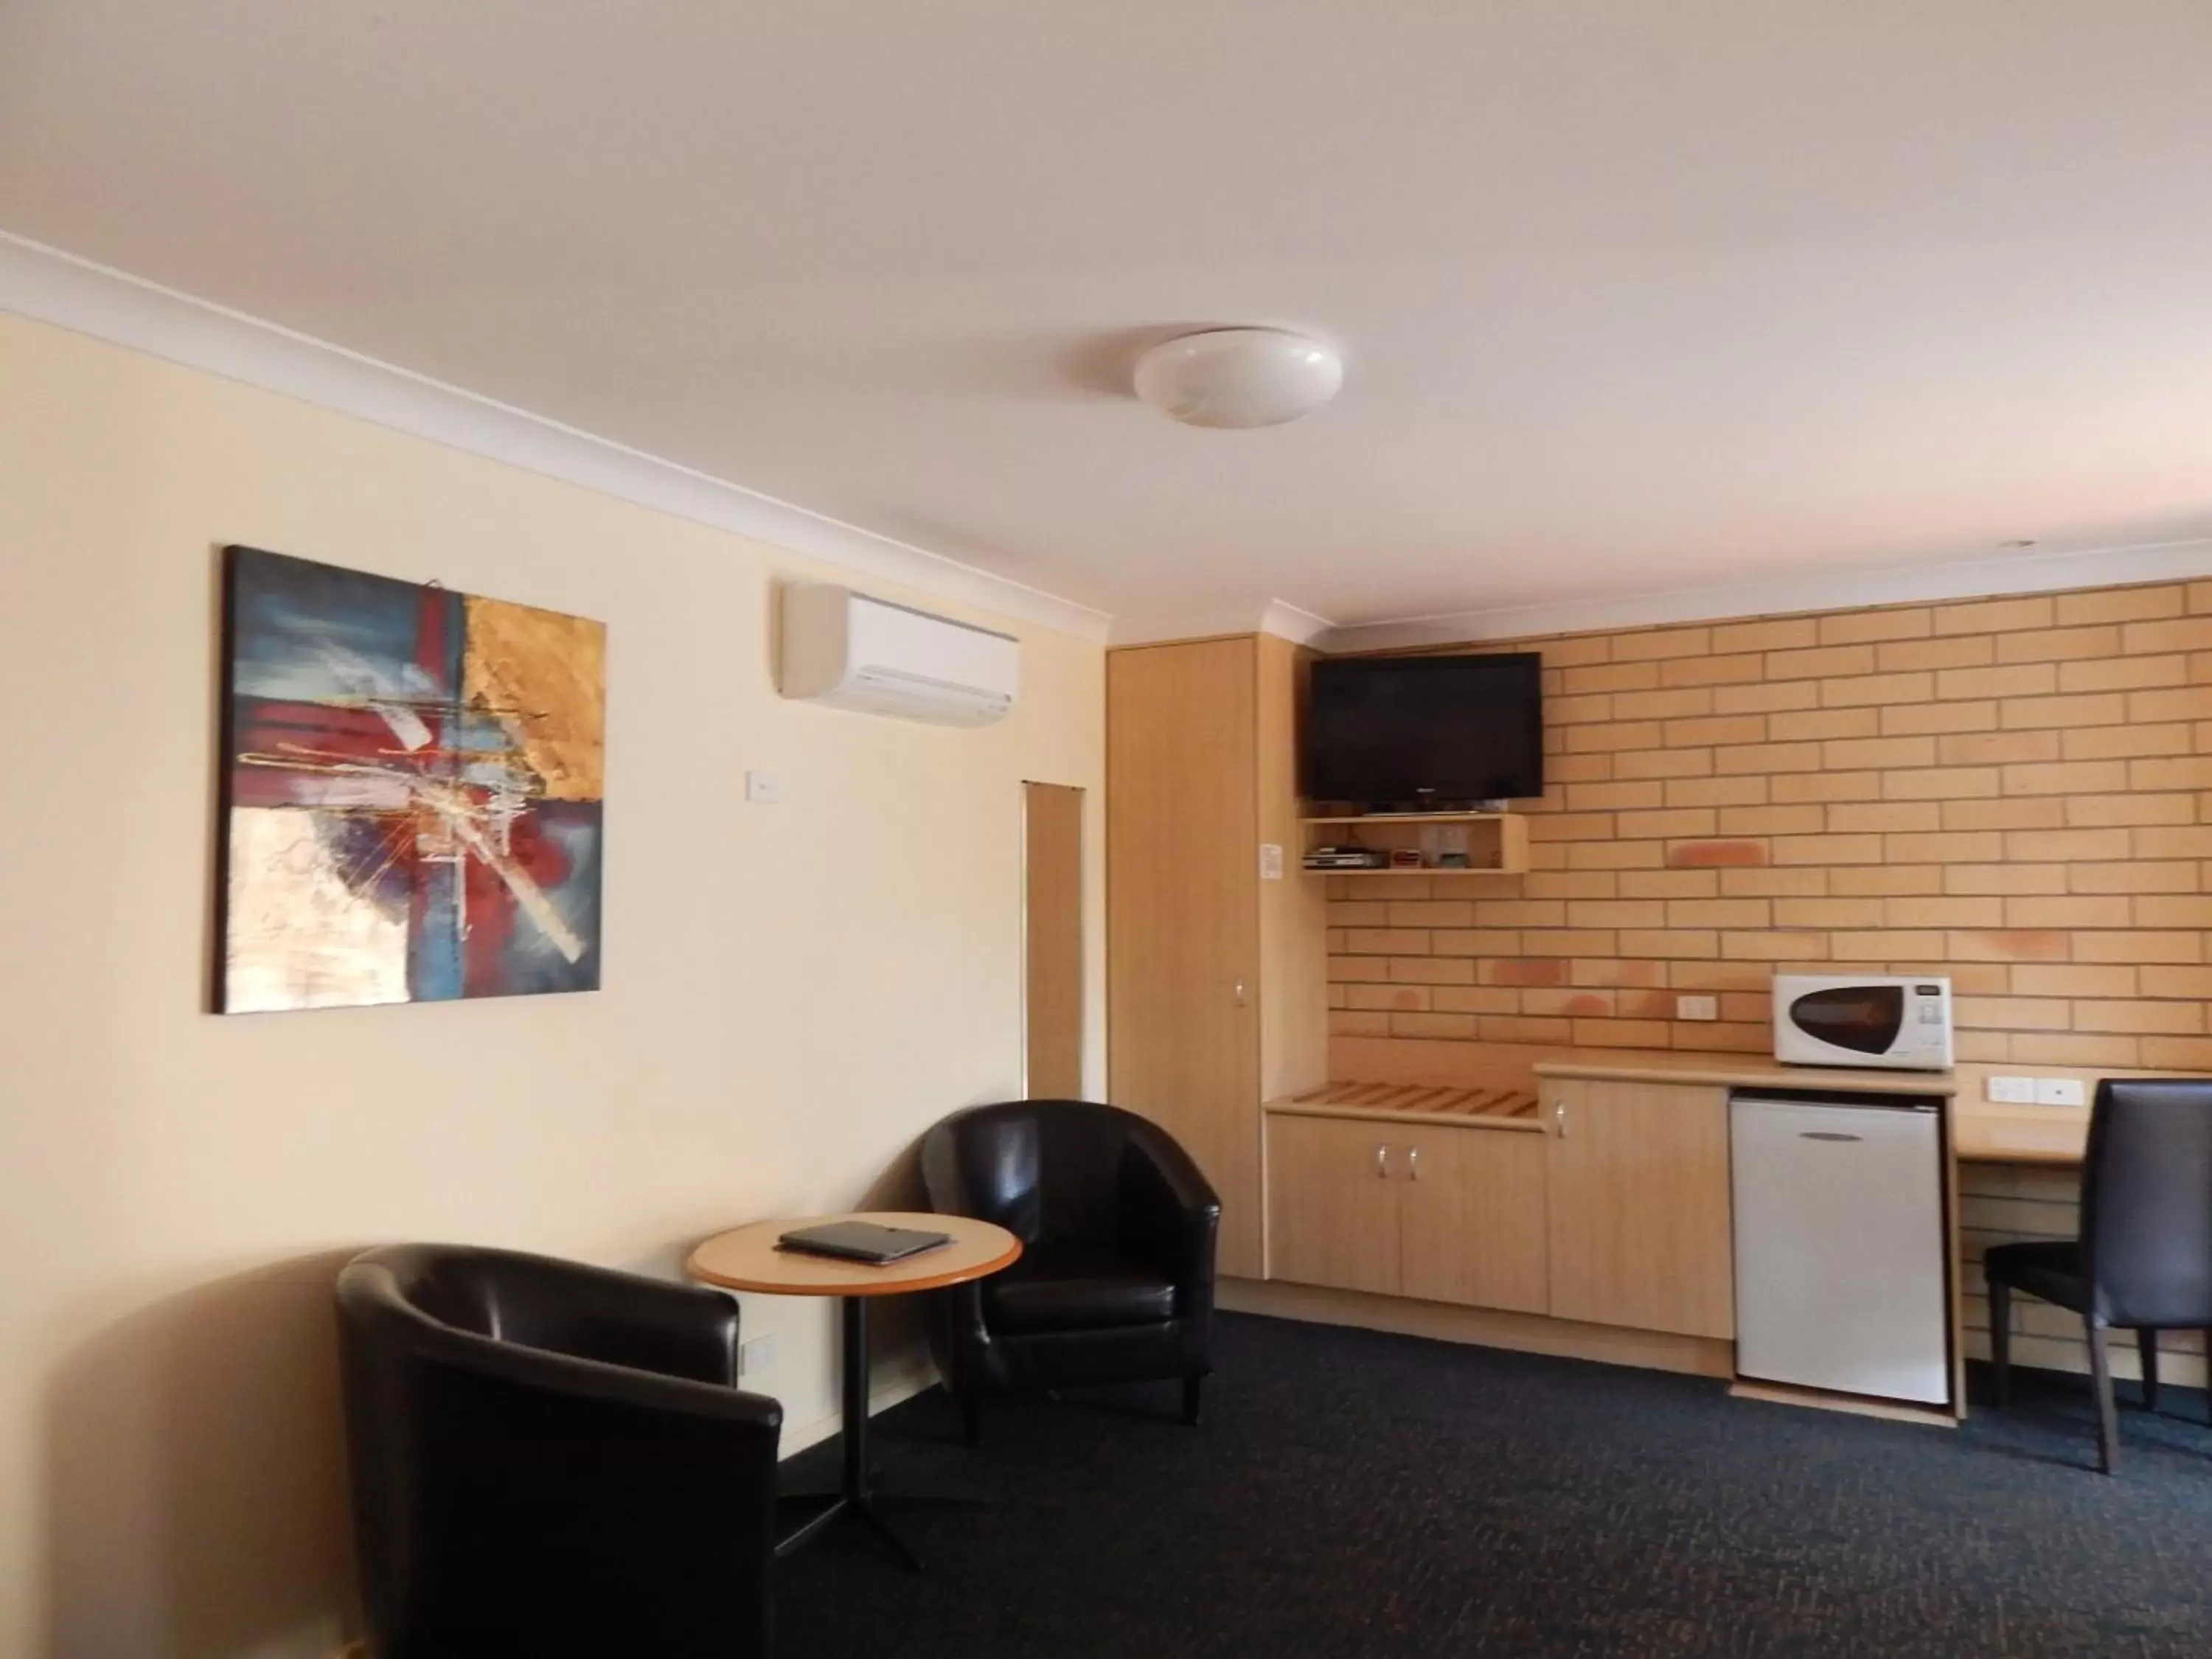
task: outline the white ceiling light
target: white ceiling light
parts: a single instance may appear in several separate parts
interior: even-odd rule
[[[1203,331],[1165,341],[1147,349],[1135,365],[1134,388],[1139,398],[1170,417],[1189,425],[1218,428],[1249,428],[1279,424],[1299,418],[1328,403],[1341,386],[1344,368],[1338,351],[1325,343],[1285,330],[1259,327],[1237,327]]]

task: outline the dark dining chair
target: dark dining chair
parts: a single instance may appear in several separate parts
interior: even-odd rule
[[[378,1659],[447,1659],[472,1655],[583,1659],[647,1653],[658,1659],[757,1659],[767,1652],[780,1405],[737,1388],[738,1309],[719,1292],[528,1255],[462,1247],[410,1246],[372,1250],[343,1268],[336,1286],[357,1551],[368,1632]]]
[[[1097,1384],[1179,1379],[1186,1422],[1198,1422],[1201,1378],[1210,1370],[1219,1200],[1189,1157],[1166,1131],[1146,1119],[1107,1104],[1073,1100],[1033,1100],[981,1106],[958,1112],[930,1129],[921,1146],[922,1176],[933,1210],[989,1220],[1017,1234],[1024,1251],[1015,1265],[988,1279],[932,1293],[928,1325],[933,1357],[962,1412],[969,1443],[980,1438],[980,1400],[989,1395]]]
[[[2079,1238],[2073,1241],[2015,1243],[1992,1247],[1986,1254],[1994,1380],[2000,1407],[2009,1399],[2009,1298],[2015,1289],[2081,1315],[2090,1351],[2100,1425],[2100,1468],[2109,1475],[2117,1460],[2118,1431],[2108,1349],[2108,1331],[2133,1328],[2139,1335],[2144,1407],[2155,1410],[2158,1393],[2157,1337],[2160,1329],[2212,1328],[2212,1079],[2105,1079],[2097,1087],[2082,1174]]]

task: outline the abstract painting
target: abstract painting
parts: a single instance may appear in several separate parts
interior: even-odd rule
[[[592,989],[599,988],[604,794],[605,627],[597,622],[246,548],[228,548],[217,1007],[226,1012],[317,1008]]]

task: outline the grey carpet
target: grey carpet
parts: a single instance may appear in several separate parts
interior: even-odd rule
[[[2084,1380],[2024,1372],[2012,1413],[1981,1412],[1959,1433],[1731,1399],[1713,1382],[1248,1316],[1224,1316],[1203,1425],[1182,1427],[1170,1387],[1006,1402],[990,1413],[982,1449],[961,1448],[950,1403],[933,1392],[878,1419],[885,1486],[975,1492],[994,1500],[986,1510],[919,1509],[896,1517],[930,1571],[909,1576],[854,1528],[780,1565],[777,1651],[797,1659],[1358,1659],[1483,1654],[1530,1656],[2151,1656],[2212,1655],[2212,1443],[2201,1394],[2170,1389],[2160,1417],[2124,1407],[2122,1470],[2111,1480],[2094,1474],[2093,1419]],[[793,1480],[831,1474],[835,1443],[794,1460]]]

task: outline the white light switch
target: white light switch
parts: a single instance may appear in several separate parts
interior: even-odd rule
[[[2064,1106],[2082,1106],[2086,1099],[2084,1085],[2080,1079],[2042,1078],[2034,1081],[2034,1101],[2040,1104]]]
[[[1283,848],[1279,844],[1264,843],[1260,846],[1260,878],[1264,880],[1278,881],[1283,879],[1284,867]]]
[[[2033,1103],[2036,1099],[2036,1080],[2031,1078],[1990,1076],[1985,1084],[1986,1098],[1992,1103]]]
[[[1712,995],[1682,995],[1676,998],[1675,1018],[1687,1021],[1711,1021],[1718,1019],[1717,998]]]
[[[749,770],[745,775],[745,798],[748,802],[758,804],[777,804],[783,799],[783,782],[780,773]]]

